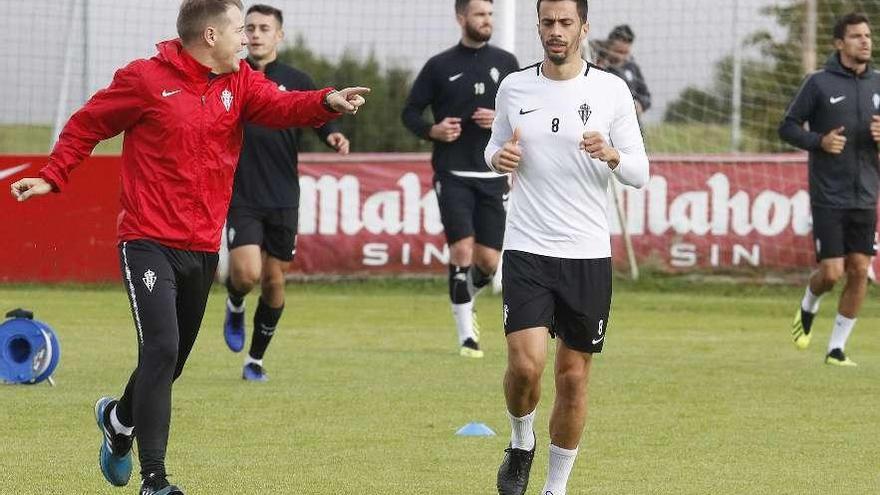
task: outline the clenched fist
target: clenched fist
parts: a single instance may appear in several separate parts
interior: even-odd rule
[[[608,144],[599,132],[592,131],[588,131],[583,133],[583,139],[580,144],[580,148],[589,154],[591,158],[600,160],[606,163],[612,170],[616,168],[620,160],[620,156],[619,152]]]

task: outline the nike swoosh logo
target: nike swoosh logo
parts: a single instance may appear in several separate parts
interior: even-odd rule
[[[833,105],[838,103],[846,99],[846,96],[841,96],[837,97],[831,97],[830,99],[830,103]]]
[[[528,110],[528,111],[521,109],[520,109],[519,113],[520,115],[524,115],[532,113],[536,111],[540,110],[540,108],[535,108],[537,109]]]
[[[594,345],[599,343],[603,341],[605,337],[604,335],[599,338],[600,339],[592,340],[592,344]]]
[[[463,73],[460,73],[449,77],[449,81],[451,82],[455,81],[463,76]]]
[[[183,91],[180,89],[179,89],[171,91],[163,90],[162,95],[163,97],[167,97],[172,96]]]
[[[5,169],[0,171],[0,181],[14,175],[30,167],[31,163],[26,163],[24,164]]]

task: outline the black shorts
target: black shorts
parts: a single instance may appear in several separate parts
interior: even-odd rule
[[[553,337],[559,336],[567,347],[584,353],[600,353],[604,345],[610,309],[612,290],[612,273],[611,258],[591,259],[568,259],[549,257],[518,251],[505,251],[503,255],[502,271],[503,305],[503,321],[506,335],[521,330],[538,327],[547,327]]]
[[[245,207],[236,206],[229,209],[227,220],[227,246],[230,251],[235,248],[246,245],[259,245],[269,255],[281,261],[292,261],[296,251],[296,243],[298,223],[298,208],[267,208]]]
[[[506,216],[506,211],[504,206],[509,190],[507,177],[491,178],[473,178],[461,177],[448,174],[436,174],[434,178],[434,189],[437,195],[443,225],[447,241],[450,245],[462,239],[474,236],[476,243],[498,250],[502,248]]]
[[[851,253],[860,253],[871,256],[876,255],[876,237],[877,213],[875,209],[837,209],[814,206],[812,208],[814,247],[816,251],[817,261],[833,258],[839,258]]]

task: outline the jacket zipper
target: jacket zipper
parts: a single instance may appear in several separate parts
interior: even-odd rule
[[[861,167],[861,162],[859,137],[859,133],[857,131],[854,135],[854,144],[853,148],[855,152],[855,158],[854,162],[856,168],[854,176],[854,186],[855,205],[859,205],[859,191]],[[856,131],[861,125],[862,117],[862,113],[859,78],[858,75],[854,75],[854,80],[856,88],[857,123]]]

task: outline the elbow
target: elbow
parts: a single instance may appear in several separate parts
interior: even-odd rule
[[[782,141],[794,146],[798,146],[798,136],[802,130],[799,125],[787,119],[781,122],[777,130],[778,135]]]
[[[777,133],[781,140],[788,141],[787,137],[788,133],[787,126],[787,122],[783,121],[779,126],[777,130]]]

